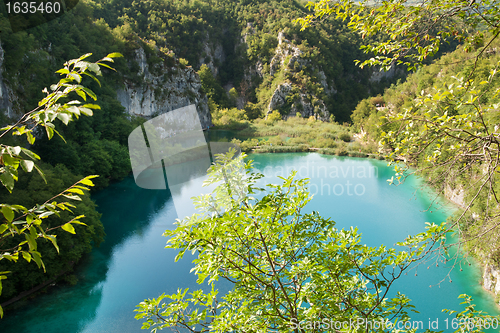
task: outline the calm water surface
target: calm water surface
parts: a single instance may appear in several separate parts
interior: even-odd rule
[[[189,257],[174,263],[175,251],[164,249],[166,240],[162,235],[164,230],[171,227],[177,216],[170,192],[139,189],[130,177],[94,195],[106,230],[106,241],[98,248],[94,250],[77,272],[79,283],[74,287],[64,286],[52,288],[49,294],[28,301],[24,307],[15,312],[8,312],[5,319],[0,322],[0,333],[27,332],[42,333],[63,332],[140,332],[141,323],[133,318],[135,305],[144,299],[156,297],[162,293],[173,293],[179,288],[197,288],[194,275],[188,273],[192,265]],[[401,186],[389,186],[386,180],[392,176],[392,172],[383,161],[295,153],[291,154],[263,154],[250,156],[255,160],[255,168],[266,175],[265,181],[269,183],[280,183],[279,176],[286,176],[291,169],[299,170],[298,176],[311,178],[310,190],[315,198],[307,205],[308,211],[316,210],[336,221],[338,228],[358,227],[363,236],[362,241],[372,246],[383,244],[390,246],[411,234],[415,234],[424,230],[425,222],[443,222],[454,207],[444,204],[428,209],[433,195],[420,189],[421,183],[415,179],[411,179]],[[466,265],[461,273],[458,268],[451,272],[451,283],[445,278],[449,271],[449,267],[427,264],[419,266],[416,277],[414,270],[399,280],[394,289],[405,293],[420,312],[411,317],[415,320],[421,320],[426,328],[429,321],[439,320],[439,329],[447,332],[444,321],[446,316],[440,311],[444,308],[460,310],[458,295],[466,293],[472,296],[480,309],[492,314],[499,314],[493,300],[479,285],[480,273],[478,268]]]

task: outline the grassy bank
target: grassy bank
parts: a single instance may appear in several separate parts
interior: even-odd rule
[[[376,143],[366,143],[356,139],[354,131],[352,127],[347,125],[341,125],[335,122],[324,122],[316,120],[312,117],[308,119],[297,117],[290,117],[286,120],[257,119],[252,122],[245,122],[245,126],[240,126],[238,130],[231,128],[234,137],[231,142],[238,144],[243,151],[258,153],[272,153],[303,152],[314,151],[324,154],[342,156],[365,157],[384,158],[378,154],[378,147]],[[215,127],[214,130],[227,130],[227,128]],[[220,141],[229,141],[228,137],[217,140]]]

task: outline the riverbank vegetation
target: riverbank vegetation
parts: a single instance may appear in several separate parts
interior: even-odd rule
[[[392,182],[398,184],[411,174],[419,174],[441,194],[453,198],[463,209],[449,221],[449,228],[457,233],[460,246],[496,272],[500,266],[500,163],[500,103],[498,69],[500,62],[499,50],[500,46],[498,22],[500,18],[499,6],[496,1],[462,4],[445,1],[440,8],[446,9],[438,19],[444,20],[461,18],[464,25],[451,25],[442,30],[431,32],[427,29],[415,30],[410,29],[425,23],[430,18],[419,15],[420,8],[409,6],[404,9],[406,17],[395,15],[386,29],[396,37],[392,42],[367,43],[366,50],[378,52],[385,48],[381,55],[361,65],[388,66],[397,62],[418,70],[403,83],[391,86],[374,104],[373,99],[365,99],[358,104],[351,117],[354,126],[366,134],[365,141],[380,142],[390,153],[388,158],[394,162],[397,158],[405,163],[395,163],[395,175]],[[325,0],[314,5],[316,15],[345,15],[354,29],[368,35],[377,31],[380,25],[366,25],[367,20],[381,20],[387,12],[401,5],[398,1],[392,1],[358,17],[354,17],[350,8],[327,9]],[[455,51],[445,55],[428,66],[422,66],[420,61],[439,48],[442,36],[455,36],[465,42]],[[403,37],[397,33],[401,27],[407,27],[407,33]],[[491,271],[484,271],[484,282],[490,280]],[[462,16],[463,10],[473,14]],[[484,286],[494,292],[492,285]]]
[[[341,125],[335,122],[323,122],[312,117],[306,119],[301,117],[300,112],[295,116],[282,121],[280,116],[271,114],[267,119],[260,118],[253,121],[245,123],[245,128],[237,131],[232,131],[236,137],[232,142],[239,145],[243,151],[259,153],[276,152],[299,152],[316,151],[327,154],[342,156],[367,157],[378,157],[378,145],[371,143],[362,143],[355,139],[353,128],[348,125]]]

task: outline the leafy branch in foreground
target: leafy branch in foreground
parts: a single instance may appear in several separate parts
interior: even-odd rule
[[[123,56],[118,53],[111,53],[106,57],[94,63],[85,61],[91,55],[90,53],[64,63],[64,67],[56,72],[64,76],[58,83],[51,86],[49,91],[46,87],[44,91],[47,95],[38,105],[35,109],[23,115],[15,124],[7,126],[1,129],[0,140],[8,135],[21,136],[25,135],[29,144],[33,145],[36,139],[41,134],[36,131],[40,126],[44,128],[50,140],[55,133],[60,135],[55,128],[54,121],[59,118],[65,125],[82,115],[92,116],[92,109],[101,109],[97,104],[83,103],[79,100],[71,98],[74,93],[86,102],[88,97],[97,100],[95,93],[81,84],[82,76],[88,76],[100,84],[96,76],[102,76],[100,66],[112,69],[106,62],[114,62],[113,58]],[[73,200],[78,200],[94,185],[91,179],[98,176],[88,176],[73,185],[45,202],[30,209],[20,205],[0,204],[3,219],[0,223],[0,261],[4,259],[15,262],[22,256],[28,263],[32,260],[45,271],[45,266],[42,260],[42,254],[37,251],[37,240],[41,238],[50,241],[59,253],[56,235],[49,232],[59,228],[73,234],[75,233],[74,224],[86,225],[81,220],[84,216],[77,216],[69,221],[57,226],[49,228],[44,225],[43,220],[52,215],[58,216],[63,211],[70,211],[76,207],[67,201],[55,200],[63,198]],[[32,172],[35,168],[45,181],[44,173],[34,163],[41,158],[29,149],[18,146],[12,146],[0,143],[0,180],[3,186],[11,193],[19,176],[18,170],[20,165],[25,172]],[[2,290],[2,280],[7,278],[8,271],[0,272],[0,295]],[[10,239],[20,243],[2,248]],[[3,317],[3,310],[0,306],[0,317]]]
[[[207,185],[218,183],[215,201],[204,195],[195,199],[202,212],[178,222],[176,230],[168,230],[163,234],[169,238],[167,248],[179,250],[177,261],[188,251],[197,254],[193,270],[198,277],[198,285],[208,281],[208,292],[202,289],[189,292],[188,288],[171,295],[162,295],[156,299],[148,299],[138,305],[136,319],[144,319],[143,328],[155,331],[162,328],[183,329],[193,332],[266,332],[274,331],[313,332],[326,331],[325,326],[311,327],[309,323],[327,321],[332,318],[339,322],[358,318],[368,322],[394,322],[407,320],[413,307],[407,297],[392,290],[393,283],[415,262],[425,256],[429,242],[444,242],[445,225],[429,225],[427,230],[398,244],[403,250],[363,245],[357,229],[339,230],[331,219],[321,217],[317,212],[305,213],[303,208],[311,199],[306,180],[296,179],[294,173],[279,185],[267,185],[269,191],[260,200],[249,196],[256,192],[255,181],[263,175],[252,175],[248,169],[252,166],[248,161],[246,173],[237,168],[227,168],[229,160],[220,157],[217,164],[210,169]],[[216,287],[222,283],[229,285],[229,291],[223,295]],[[241,182],[247,185],[249,195],[241,197]],[[373,332],[373,328],[359,324],[356,329]],[[225,193],[233,199],[220,200],[216,197]],[[231,163],[242,163],[243,155]],[[214,210],[213,202],[219,205]]]

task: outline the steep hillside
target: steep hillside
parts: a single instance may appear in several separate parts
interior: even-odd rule
[[[459,206],[462,210],[448,222],[460,221],[456,229],[466,250],[483,263],[483,286],[500,297],[500,250],[498,223],[500,208],[497,194],[500,189],[497,162],[489,163],[496,160],[498,152],[498,135],[500,120],[500,100],[499,91],[500,79],[496,73],[500,59],[500,42],[497,38],[476,62],[475,55],[461,47],[430,65],[421,68],[403,83],[393,85],[381,96],[365,99],[359,103],[352,115],[353,123],[366,141],[385,141],[384,149],[395,156],[404,154],[396,145],[415,139],[415,147],[409,148],[416,158],[409,158],[410,154],[404,155],[405,162],[423,171],[419,172],[434,188]],[[392,133],[395,139],[388,142],[386,133]],[[407,119],[418,119],[411,124]],[[399,127],[404,123],[408,127]],[[467,214],[460,216],[467,209]],[[439,126],[434,127],[433,121]]]

